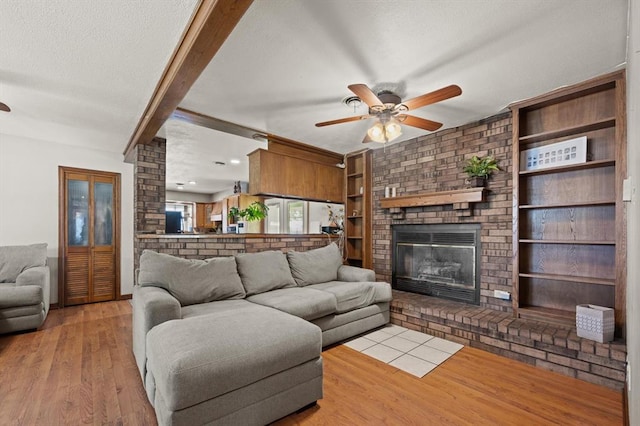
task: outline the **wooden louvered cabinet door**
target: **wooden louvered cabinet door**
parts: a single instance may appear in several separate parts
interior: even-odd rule
[[[120,175],[115,173],[60,167],[59,172],[60,198],[59,215],[59,306],[71,305],[119,299],[119,245]]]

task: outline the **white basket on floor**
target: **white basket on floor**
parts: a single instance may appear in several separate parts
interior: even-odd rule
[[[613,341],[614,336],[615,322],[614,309],[610,308],[587,304],[576,305],[576,327],[578,336],[596,341],[602,343]]]

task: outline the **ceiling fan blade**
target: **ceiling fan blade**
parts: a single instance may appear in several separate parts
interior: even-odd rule
[[[316,127],[320,127],[337,124],[355,121],[363,120],[371,117],[369,116],[371,115],[360,115],[362,116],[357,116],[344,118],[335,120],[328,121],[317,123],[315,125]]]
[[[403,102],[395,108],[405,110],[402,106],[406,107],[406,110],[411,110],[435,103],[454,97],[459,96],[462,92],[461,88],[456,85],[451,85],[435,91],[416,97]]]
[[[353,84],[348,86],[348,89],[358,96],[363,102],[373,109],[384,109],[384,105],[382,101],[378,97],[367,85],[363,84]]]
[[[440,128],[444,124],[437,122],[418,117],[407,115],[398,115],[396,118],[404,124],[415,127],[430,131],[434,131]]]
[[[9,112],[11,111],[10,107],[7,105],[1,102],[0,103],[0,111]]]

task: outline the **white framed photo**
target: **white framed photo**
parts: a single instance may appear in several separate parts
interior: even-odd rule
[[[583,163],[587,161],[587,136],[583,136],[573,139],[521,151],[520,164],[520,171],[526,171],[535,170],[566,165]]]

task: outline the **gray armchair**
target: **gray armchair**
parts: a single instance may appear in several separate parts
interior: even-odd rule
[[[47,259],[47,243],[22,246],[8,246],[0,247],[0,334],[25,330],[36,329],[42,325],[48,312],[50,303],[50,275],[49,268],[46,263]]]

